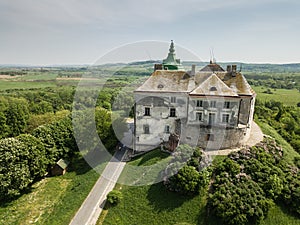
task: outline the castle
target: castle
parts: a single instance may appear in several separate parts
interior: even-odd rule
[[[194,64],[190,71],[185,71],[179,59],[176,59],[175,48],[172,40],[167,58],[163,60],[162,64],[155,64],[154,71],[148,79],[139,87],[134,92],[135,98],[134,139],[134,147],[135,151],[146,151],[162,145],[166,146],[170,151],[174,151],[178,144],[188,144],[192,146],[198,146],[206,150],[226,149],[240,146],[249,138],[253,117],[255,100],[256,94],[250,86],[244,76],[237,69],[237,65],[228,65],[225,71],[220,65],[213,61],[197,72]]]

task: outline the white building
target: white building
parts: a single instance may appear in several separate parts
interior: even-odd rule
[[[242,145],[249,137],[253,117],[255,98],[256,94],[250,86],[243,75],[238,71],[236,65],[228,65],[226,71],[213,61],[198,72],[193,65],[191,71],[184,71],[179,59],[176,59],[174,45],[172,40],[167,59],[163,60],[162,64],[155,65],[155,70],[151,75],[140,87],[135,90],[135,136],[134,147],[136,151],[143,151],[150,150],[162,144],[169,146],[169,150],[174,150],[178,143],[185,143],[195,146],[199,146],[205,149],[219,149],[230,148]]]

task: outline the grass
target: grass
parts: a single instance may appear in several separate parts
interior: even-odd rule
[[[286,105],[292,106],[296,106],[299,101],[300,103],[300,93],[298,90],[294,89],[289,90],[285,89],[278,89],[274,90],[272,89],[270,90],[274,93],[272,94],[262,93],[268,89],[267,87],[259,86],[252,86],[252,87],[255,91],[257,94],[257,99],[263,102],[273,100],[280,101],[284,103]]]
[[[17,199],[5,204],[6,203],[1,203],[0,212],[0,224],[28,224],[32,223],[37,224],[50,225],[54,224],[59,225],[69,224],[69,223],[79,208],[91,189],[98,178],[99,174],[92,170],[82,157],[79,157],[74,160],[69,168],[69,171],[64,176],[52,177],[48,177],[34,184],[29,193],[25,193]]]
[[[123,224],[133,225],[144,224],[160,224],[164,225],[171,224],[197,224],[201,221],[199,224],[206,224],[201,222],[205,219],[205,211],[206,199],[205,195],[200,195],[188,198],[166,190],[162,183],[158,183],[150,186],[135,187],[123,186],[121,190],[123,195],[123,201],[117,206],[109,209],[104,221],[103,224],[107,225],[108,224],[114,225]],[[202,214],[203,218],[198,219]]]
[[[287,211],[284,207],[285,206],[280,207],[282,206],[274,205],[269,211],[267,217],[264,221],[262,221],[261,225],[299,225],[300,223],[300,219],[290,214]]]

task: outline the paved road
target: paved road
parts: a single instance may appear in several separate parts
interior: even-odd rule
[[[70,223],[70,225],[92,225],[96,224],[98,218],[102,211],[105,204],[106,199],[106,195],[113,189],[126,163],[121,161],[125,154],[125,150],[121,150],[123,151],[118,151],[107,165],[100,177],[95,184],[93,188],[74,217]]]

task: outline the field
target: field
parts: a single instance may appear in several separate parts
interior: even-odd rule
[[[300,101],[300,93],[298,90],[294,89],[289,90],[285,89],[275,89],[277,90],[270,89],[273,94],[268,94],[263,92],[266,91],[267,91],[268,88],[260,86],[252,86],[252,87],[255,91],[257,94],[257,99],[264,102],[264,101],[268,101],[272,100],[279,101],[283,102],[285,105],[294,106],[296,106]]]
[[[34,184],[30,190],[17,199],[5,204],[0,204],[0,224],[35,224],[64,225],[69,223],[79,208],[93,186],[99,176],[100,175],[90,168],[83,158],[79,157],[72,162],[68,172],[64,176],[52,177],[48,177]]]

